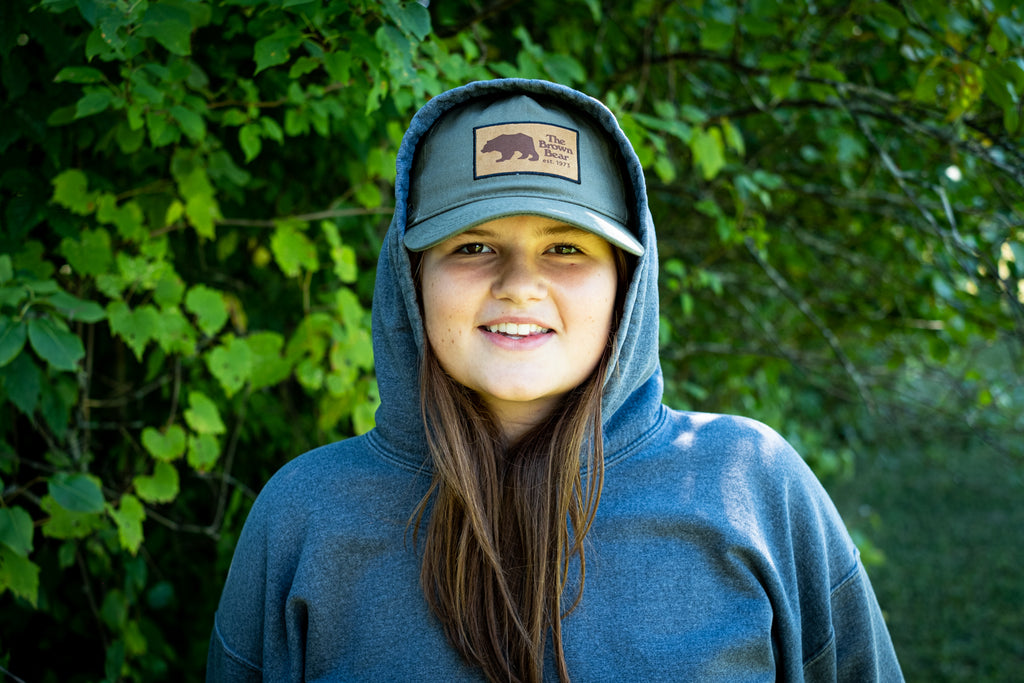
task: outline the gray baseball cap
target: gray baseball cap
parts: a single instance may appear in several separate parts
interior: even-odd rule
[[[423,251],[481,223],[503,217],[527,214],[545,216],[596,234],[633,255],[643,255],[643,247],[629,228],[629,202],[619,167],[607,136],[587,117],[523,94],[505,98],[471,101],[443,115],[420,142],[412,170],[405,246],[412,251]]]

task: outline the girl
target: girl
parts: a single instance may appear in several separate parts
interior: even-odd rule
[[[376,430],[313,451],[284,466],[259,495],[241,535],[215,621],[208,662],[209,681],[491,680],[898,681],[903,679],[880,611],[858,555],[828,497],[798,455],[766,426],[739,417],[675,412],[663,406],[657,340],[656,242],[640,163],[609,110],[584,94],[543,81],[511,79],[473,83],[433,98],[414,118],[399,151],[395,214],[380,257],[373,311],[376,370],[381,396]]]

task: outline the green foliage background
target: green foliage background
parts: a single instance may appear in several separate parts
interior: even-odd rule
[[[583,89],[606,102],[620,119],[647,168],[664,265],[662,338],[668,402],[678,407],[751,414],[782,430],[825,479],[852,473],[859,456],[895,433],[950,441],[981,437],[1019,468],[1024,424],[1021,343],[1024,338],[1024,12],[1011,0],[859,2],[706,1],[436,2],[430,5],[390,0],[7,0],[0,9],[0,663],[13,680],[181,680],[201,677],[212,615],[235,540],[256,491],[278,466],[311,446],[370,430],[377,401],[368,323],[375,259],[391,210],[395,152],[410,115],[432,95],[470,80],[512,75],[545,78]]]

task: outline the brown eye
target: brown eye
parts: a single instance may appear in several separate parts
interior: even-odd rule
[[[455,251],[455,253],[464,254],[478,254],[489,253],[493,250],[481,243],[469,243],[459,246]]]
[[[577,246],[570,244],[558,244],[551,247],[550,252],[560,255],[570,255],[581,254],[582,252]]]

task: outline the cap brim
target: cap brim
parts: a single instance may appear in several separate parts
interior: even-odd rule
[[[478,200],[462,206],[456,207],[418,223],[407,231],[404,238],[404,244],[410,251],[424,251],[458,234],[488,221],[515,215],[537,215],[557,220],[600,236],[612,244],[633,255],[640,256],[644,253],[644,248],[625,226],[585,207],[578,205],[545,198],[504,196],[495,198]]]

